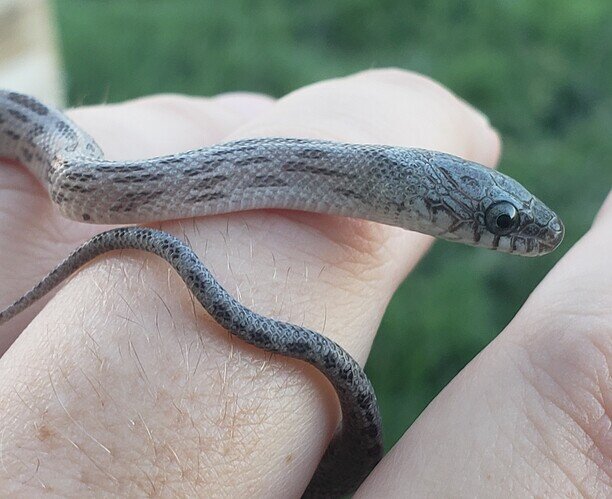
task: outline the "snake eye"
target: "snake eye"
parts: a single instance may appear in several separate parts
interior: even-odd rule
[[[505,201],[492,204],[486,211],[485,216],[485,221],[487,229],[492,233],[496,235],[506,235],[512,232],[517,226],[519,222],[519,213],[514,205]]]

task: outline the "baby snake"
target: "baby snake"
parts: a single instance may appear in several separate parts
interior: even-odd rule
[[[241,140],[183,153],[138,161],[106,161],[96,142],[59,111],[50,108],[30,96],[0,90],[0,157],[20,162],[43,183],[62,214],[74,220],[92,223],[140,223],[264,208],[299,210],[362,218],[476,246],[529,256],[544,254],[556,248],[563,238],[563,226],[557,215],[514,180],[501,173],[448,154],[426,150],[379,145],[348,144],[297,138],[261,138]],[[374,390],[362,369],[338,344],[311,330],[258,315],[240,304],[224,290],[189,247],[169,234],[148,228],[126,227],[103,232],[79,247],[30,291],[0,313],[0,325],[60,284],[77,269],[104,252],[120,249],[137,249],[152,252],[169,262],[213,319],[236,336],[261,349],[309,362],[324,374],[336,390],[342,410],[342,422],[305,492],[309,496],[338,496],[355,490],[382,457],[381,423]]]

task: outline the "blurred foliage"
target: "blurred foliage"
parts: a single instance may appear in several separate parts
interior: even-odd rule
[[[560,257],[586,231],[612,183],[612,1],[543,0],[536,2],[525,0],[437,0],[223,0],[56,0],[71,104],[117,101],[159,91],[210,94],[231,90],[261,91],[279,96],[305,84],[367,68],[391,65],[422,72],[438,80],[487,114],[505,138],[501,169],[518,179],[559,212],[567,227],[566,242],[554,255],[536,259],[525,259],[439,242],[396,294],[384,319],[367,367],[381,401],[388,445],[396,441],[432,398],[506,325],[536,285]]]

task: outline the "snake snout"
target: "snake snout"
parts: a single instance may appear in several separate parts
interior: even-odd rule
[[[560,218],[555,214],[548,223],[544,235],[540,241],[540,250],[537,254],[543,254],[551,252],[559,246],[564,238],[565,228]]]

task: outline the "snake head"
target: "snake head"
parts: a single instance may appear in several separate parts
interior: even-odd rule
[[[442,191],[438,197],[443,200],[442,208],[432,221],[442,233],[435,235],[439,237],[472,245],[525,256],[537,256],[552,252],[561,242],[564,235],[564,227],[558,216],[549,208],[514,179],[478,164],[438,152],[430,163],[435,169],[437,180],[434,190]]]
[[[551,252],[562,242],[564,235],[564,227],[559,217],[553,211],[515,180],[499,172],[488,171],[492,181],[488,189],[488,196],[481,201],[481,209],[479,213],[479,220],[484,222],[481,235],[481,240],[487,247],[509,253],[515,253],[527,256],[537,256]]]

